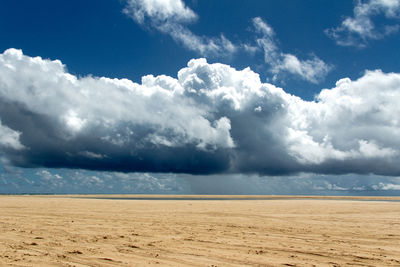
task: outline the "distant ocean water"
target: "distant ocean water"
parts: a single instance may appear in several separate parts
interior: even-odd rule
[[[78,197],[76,198],[93,199],[97,199],[120,200],[168,200],[191,201],[215,201],[238,200],[327,200],[360,201],[369,201],[400,202],[400,199],[390,199],[384,198],[386,199],[374,198],[334,198],[314,197],[310,198],[304,197],[305,198],[299,197],[106,197],[108,196],[93,197],[87,196],[89,197]]]

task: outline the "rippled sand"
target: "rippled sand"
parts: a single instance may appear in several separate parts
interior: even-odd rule
[[[357,266],[400,266],[400,202],[302,199],[234,200],[119,200],[74,198],[47,196],[0,196],[0,266],[141,266],[145,265],[178,266],[247,266]]]

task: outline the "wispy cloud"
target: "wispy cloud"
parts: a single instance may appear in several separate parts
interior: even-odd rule
[[[127,0],[127,4],[123,12],[129,16],[137,23],[146,28],[155,29],[163,33],[171,36],[174,40],[182,45],[187,49],[194,51],[203,56],[212,57],[228,56],[240,51],[254,55],[261,50],[264,54],[265,61],[269,66],[271,71],[275,79],[282,73],[288,73],[299,77],[304,80],[315,83],[323,79],[331,69],[331,66],[325,63],[313,54],[310,59],[304,60],[300,60],[294,55],[281,52],[276,43],[275,34],[272,28],[264,22],[261,18],[257,17],[253,19],[253,24],[259,37],[256,39],[256,44],[246,43],[233,43],[222,34],[218,37],[200,36],[195,34],[188,28],[188,24],[198,21],[198,15],[192,10],[181,0],[174,1],[170,0],[163,1],[157,0]]]
[[[369,40],[374,40],[381,39],[388,35],[398,31],[399,27],[398,20],[400,17],[400,0],[374,0],[364,1],[358,0],[353,12],[354,13],[353,17],[348,17],[343,20],[340,26],[326,30],[325,33],[330,37],[335,40],[338,45],[345,46],[356,46],[361,48],[366,46]],[[376,20],[373,18],[382,15],[386,18],[385,23],[376,24]],[[387,24],[389,20],[394,20],[395,22],[391,24]]]
[[[332,66],[327,64],[315,55],[312,55],[311,59],[303,60],[298,59],[295,55],[282,52],[280,48],[277,45],[275,33],[271,26],[269,25],[259,17],[253,18],[253,25],[260,36],[256,40],[258,47],[260,47],[264,53],[264,57],[265,61],[270,67],[275,79],[281,74],[286,72],[292,74],[312,83],[316,83],[321,80],[324,79],[327,74],[332,68]],[[246,46],[247,49],[255,47],[250,46]]]
[[[132,18],[139,24],[145,27],[150,27],[156,29],[162,33],[170,35],[173,39],[181,44],[188,49],[196,52],[203,56],[225,56],[230,55],[236,51],[236,46],[223,35],[216,37],[199,36],[192,32],[186,25],[196,21],[198,17],[196,13],[184,4],[183,0],[127,0],[127,4],[123,11],[126,14]]]

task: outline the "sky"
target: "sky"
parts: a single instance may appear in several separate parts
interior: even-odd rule
[[[0,193],[132,193],[201,194],[400,195],[400,50],[400,0],[329,1],[313,0],[264,1],[192,0],[99,0],[95,1],[3,0],[0,4]]]

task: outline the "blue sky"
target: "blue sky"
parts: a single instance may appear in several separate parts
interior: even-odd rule
[[[43,192],[48,193],[165,193],[320,194],[398,194],[400,190],[398,101],[400,94],[399,75],[400,63],[400,0],[341,1],[207,1],[132,0],[72,1],[20,1],[4,0],[0,5],[1,96],[0,123],[1,193]]]

